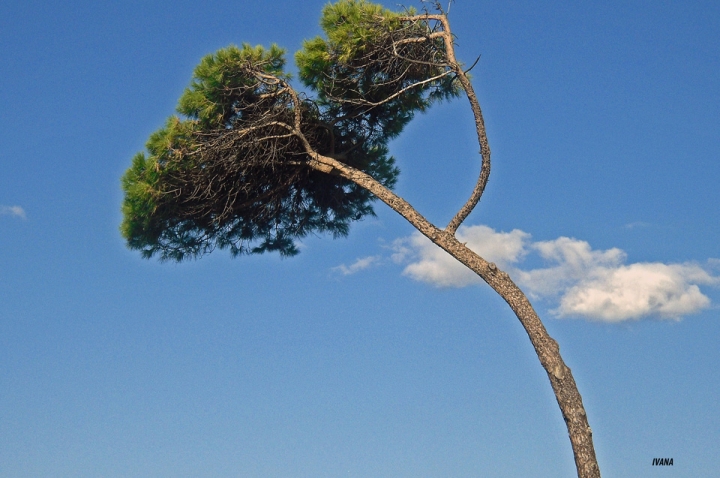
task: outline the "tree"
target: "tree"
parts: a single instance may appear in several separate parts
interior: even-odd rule
[[[364,0],[340,0],[323,8],[321,24],[326,36],[307,40],[295,58],[303,84],[317,95],[313,99],[293,88],[285,69],[284,49],[232,45],[202,59],[179,102],[178,113],[148,140],[146,153],[138,153],[121,181],[124,192],[122,233],[130,248],[140,250],[143,256],[177,261],[199,257],[217,247],[229,250],[232,256],[276,251],[287,257],[298,253],[295,241],[312,232],[329,232],[335,237],[348,235],[350,223],[373,213],[372,201],[379,198],[435,243],[477,274],[507,302],[525,329],[548,376],[567,426],[579,477],[600,477],[588,420],[573,376],[526,296],[505,273],[458,241],[454,232],[479,202],[490,174],[490,152],[481,110],[466,69],[455,57],[453,36],[447,16],[436,2],[434,10],[393,12]],[[435,102],[466,95],[474,116],[481,157],[481,173],[470,197],[444,229],[433,225],[392,190],[399,172],[386,146],[418,112],[424,111]]]

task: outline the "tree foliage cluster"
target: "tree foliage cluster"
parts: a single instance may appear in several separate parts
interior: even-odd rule
[[[399,174],[387,145],[419,111],[424,111],[433,101],[457,95],[460,90],[447,60],[445,46],[434,22],[412,19],[413,10],[399,14],[363,0],[342,0],[323,9],[321,24],[326,36],[306,41],[295,57],[301,82],[317,95],[315,99],[299,93],[290,85],[290,75],[285,72],[285,51],[277,46],[229,46],[203,58],[179,101],[177,113],[147,141],[146,152],[138,153],[122,180],[124,195],[122,232],[129,246],[147,257],[176,260],[197,257],[217,247],[229,249],[233,255],[271,251],[290,256],[299,252],[294,241],[311,233],[329,232],[334,236],[346,236],[351,222],[373,213],[371,192],[342,177],[323,173],[308,165],[314,154],[327,155],[368,174],[387,187],[392,188]]]

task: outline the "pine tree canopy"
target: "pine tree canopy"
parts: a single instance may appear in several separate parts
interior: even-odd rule
[[[317,170],[309,164],[314,155],[325,155],[366,173],[390,189],[399,175],[387,145],[417,113],[426,109],[435,101],[456,96],[461,89],[447,59],[443,39],[433,34],[437,25],[411,10],[397,14],[364,0],[341,0],[323,8],[321,24],[326,36],[306,41],[295,57],[302,83],[318,96],[311,99],[290,86],[290,75],[285,72],[285,51],[277,46],[231,46],[204,57],[194,71],[192,81],[179,100],[177,115],[169,118],[164,127],[151,135],[143,152],[137,154],[122,179],[124,195],[121,231],[130,248],[140,250],[143,256],[177,261],[198,257],[218,247],[234,255],[275,251],[286,257],[298,253],[295,241],[312,233],[329,233],[336,237],[348,235],[350,223],[373,213],[373,195],[352,181]]]

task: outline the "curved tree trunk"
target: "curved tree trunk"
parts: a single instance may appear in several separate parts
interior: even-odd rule
[[[526,296],[511,279],[508,274],[498,269],[495,264],[487,261],[458,241],[454,234],[436,227],[416,211],[409,203],[386,188],[366,173],[355,169],[328,157],[309,151],[315,159],[309,163],[311,167],[329,174],[337,174],[367,189],[410,222],[419,231],[433,242],[477,274],[505,300],[514,312],[527,333],[541,363],[548,376],[567,427],[573,451],[579,478],[600,478],[600,473],[595,454],[592,437],[592,433],[580,395],[570,369],[564,362],[560,354],[557,342],[551,338]]]
[[[455,236],[456,231],[480,200],[490,174],[490,151],[480,106],[467,75],[455,58],[453,39],[447,16],[442,13],[438,15],[427,14],[402,18],[406,21],[439,21],[443,28],[425,37],[419,37],[416,41],[426,41],[436,35],[444,37],[448,64],[445,65],[455,73],[467,96],[474,115],[482,163],[479,179],[470,197],[444,230],[437,227],[422,216],[406,201],[398,196],[367,174],[329,157],[317,154],[302,133],[300,108],[296,108],[296,116],[293,131],[303,142],[306,150],[312,159],[308,164],[315,169],[330,174],[337,174],[368,190],[411,223],[422,234],[477,274],[506,301],[522,324],[550,381],[568,430],[579,478],[600,478],[600,472],[593,445],[592,433],[580,395],[570,369],[562,359],[557,342],[551,338],[526,296],[507,274],[459,242]]]

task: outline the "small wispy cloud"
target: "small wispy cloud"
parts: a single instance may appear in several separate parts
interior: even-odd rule
[[[498,232],[486,226],[469,226],[458,229],[457,238],[471,249],[508,272],[532,297],[546,299],[558,305],[552,312],[559,317],[579,317],[610,322],[617,322],[651,316],[674,319],[698,312],[710,306],[710,299],[702,293],[699,286],[720,286],[720,277],[711,271],[720,268],[720,260],[711,258],[705,266],[694,263],[669,264],[654,262],[626,264],[627,256],[621,249],[595,250],[585,241],[564,237],[549,241],[532,242],[530,234],[517,229],[510,232]],[[481,279],[418,232],[410,236],[394,241],[392,260],[405,266],[403,274],[415,280],[425,282],[438,287],[462,287],[480,283]],[[536,268],[521,268],[524,259],[533,254],[542,259],[547,266]]]
[[[624,229],[629,229],[646,228],[651,226],[651,224],[646,222],[641,221],[638,221],[630,223],[624,225]]]
[[[343,275],[351,275],[363,270],[367,269],[379,263],[381,259],[381,256],[377,255],[375,256],[370,256],[362,258],[358,258],[355,262],[348,266],[344,264],[334,267],[330,270],[341,273]]]
[[[22,219],[27,219],[26,213],[22,207],[18,206],[8,206],[0,205],[0,215],[8,215],[18,217]]]

